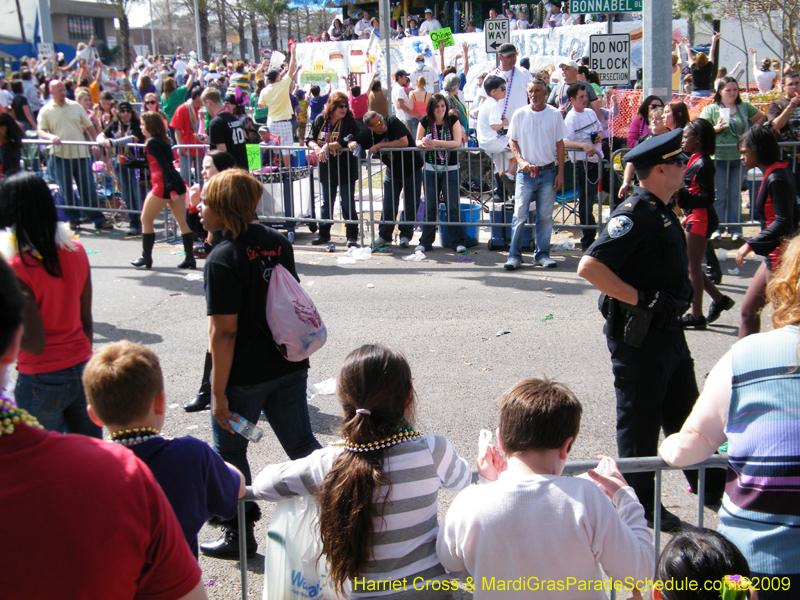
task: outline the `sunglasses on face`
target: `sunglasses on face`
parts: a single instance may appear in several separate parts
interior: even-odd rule
[[[380,126],[384,123],[384,119],[382,118],[381,117],[378,121],[373,124],[369,125],[370,128],[376,128]]]
[[[335,104],[334,107],[336,109],[347,109],[348,107],[348,105],[344,104]]]
[[[122,113],[129,113],[133,112],[130,110],[132,109],[122,108],[117,110],[119,111],[117,112]]]
[[[674,165],[682,167],[685,165],[685,161],[682,159],[674,159],[676,160],[668,161],[661,164],[668,165]]]
[[[147,101],[146,100],[145,105],[155,105],[158,103],[155,101]]]
[[[507,86],[500,86],[502,87],[498,88],[500,92],[505,92],[507,88],[505,87]]]
[[[656,108],[662,108],[663,110],[663,105],[659,104],[651,104],[648,110],[652,110]]]

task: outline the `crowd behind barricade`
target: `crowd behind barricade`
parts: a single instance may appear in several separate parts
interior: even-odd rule
[[[114,597],[203,598],[197,555],[238,559],[240,544],[255,554],[258,504],[244,503],[244,532],[235,516],[247,483],[262,501],[313,495],[319,510],[319,553],[327,559],[330,589],[350,597],[450,597],[459,572],[476,599],[544,591],[588,598],[605,598],[605,576],[668,600],[715,597],[754,598],[743,578],[752,578],[761,598],[795,598],[798,581],[797,496],[797,360],[800,257],[797,156],[784,142],[798,142],[800,77],[793,69],[758,81],[782,86],[765,111],[742,99],[735,76],[711,82],[714,64],[686,48],[694,102],[650,96],[641,101],[624,137],[612,134],[622,106],[587,67],[572,58],[534,74],[517,62],[517,48],[501,45],[498,68],[479,77],[478,98],[468,107],[462,94],[469,68],[466,46],[453,65],[430,65],[419,55],[412,69],[397,69],[388,95],[378,79],[345,78],[345,87],[298,89],[295,46],[284,65],[186,60],[138,59],[133,72],[116,72],[95,61],[30,60],[12,80],[13,97],[0,116],[0,228],[5,229],[0,268],[0,381],[17,361],[17,389],[0,400],[0,455],[12,485],[0,488],[8,535],[20,544],[1,553],[17,575],[8,583],[10,597],[61,597],[63,584],[102,573],[97,585]],[[382,222],[374,246],[391,245],[398,211],[399,245],[410,247],[422,198],[426,214],[416,252],[431,252],[442,210],[448,223],[449,246],[463,253],[469,240],[460,222],[461,171],[470,139],[492,159],[498,198],[514,203],[507,271],[520,269],[525,226],[533,226],[533,259],[538,266],[556,268],[550,250],[556,195],[571,171],[584,254],[577,272],[604,294],[602,304],[618,407],[617,433],[619,457],[656,456],[660,430],[668,436],[659,451],[670,465],[689,468],[728,444],[729,474],[706,478],[704,504],[720,508],[720,534],[704,530],[676,535],[655,565],[650,527],[676,532],[681,523],[655,497],[652,473],[624,476],[608,458],[585,479],[560,477],[580,427],[582,404],[565,386],[545,379],[525,379],[501,395],[497,447],[489,444],[477,462],[482,484],[473,486],[469,465],[444,437],[413,429],[416,400],[410,366],[402,355],[384,346],[363,346],[348,355],[338,375],[337,392],[343,411],[342,440],[322,449],[312,430],[306,397],[309,357],[292,360],[273,342],[275,324],[263,310],[282,273],[299,282],[290,238],[258,222],[257,208],[265,188],[253,174],[246,144],[261,142],[261,157],[279,171],[292,168],[292,145],[314,157],[319,174],[322,221],[312,245],[329,244],[335,199],[340,198],[348,247],[359,244],[355,192],[363,157],[376,156],[384,166]],[[168,206],[184,240],[183,269],[195,269],[194,237],[207,241],[204,282],[210,337],[200,392],[187,411],[211,407],[214,450],[192,438],[164,439],[165,393],[158,357],[144,346],[122,342],[92,352],[91,272],[85,250],[72,232],[86,222],[108,229],[99,196],[108,178],[129,209],[129,234],[142,236],[142,254],[132,265],[152,268],[156,217]],[[704,329],[735,305],[701,268],[711,240],[723,234],[722,222],[736,243],[739,265],[750,251],[765,257],[742,302],[739,342],[718,362],[700,396],[684,328]],[[247,454],[250,427],[263,411],[290,461],[252,474]],[[749,207],[761,230],[743,239],[741,188],[745,171],[758,169],[763,177]],[[604,181],[603,161],[624,146],[627,166],[619,184]],[[606,225],[598,227],[599,193],[617,189],[619,202]],[[212,517],[223,529],[219,540],[198,544],[197,532]],[[438,526],[438,489],[461,491]],[[14,559],[34,552],[57,572],[37,578],[38,564]],[[769,300],[775,330],[760,335],[760,313]],[[98,553],[95,539],[113,539],[118,552]],[[700,492],[697,470],[686,470],[691,492]],[[707,316],[701,311],[704,291],[713,299]],[[547,17],[562,14],[553,1]],[[81,527],[63,528],[68,516]]]

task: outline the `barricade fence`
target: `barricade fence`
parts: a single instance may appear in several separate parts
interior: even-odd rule
[[[654,539],[654,564],[657,564],[661,549],[661,513],[660,508],[662,504],[662,479],[664,471],[687,470],[688,469],[670,466],[661,457],[642,457],[638,458],[617,458],[615,461],[621,473],[637,473],[654,472],[654,505],[653,509],[654,521],[653,525]],[[704,500],[707,469],[727,469],[729,459],[723,455],[715,455],[702,462],[689,466],[688,470],[698,470],[698,478],[696,527],[704,527]],[[248,600],[249,594],[247,573],[248,569],[248,561],[245,535],[239,535],[241,591],[241,600]],[[598,466],[597,460],[567,462],[561,476],[578,476]],[[252,487],[247,486],[245,496],[239,500],[238,511],[238,521],[239,531],[245,531],[245,501],[260,501],[253,493]],[[472,469],[472,483],[477,484],[479,479],[477,469]],[[615,589],[610,589],[610,600],[615,600]],[[264,578],[269,575],[265,571]]]
[[[477,246],[481,228],[490,228],[489,249],[501,249],[510,246],[516,184],[497,176],[496,155],[488,155],[484,149],[467,147],[423,151],[413,147],[382,149],[376,154],[356,159],[346,148],[331,156],[329,165],[318,162],[312,151],[300,146],[260,146],[251,147],[251,173],[263,183],[264,191],[256,213],[260,220],[285,231],[292,242],[296,227],[306,224],[313,233],[320,229],[323,240],[334,225],[344,226],[346,237],[363,245],[396,240],[410,242],[416,230],[421,230],[426,248],[433,246],[433,227],[437,227],[440,246]],[[103,214],[130,219],[133,228],[151,185],[144,144],[120,145],[78,141],[54,145],[48,140],[24,139],[23,161],[26,169],[38,172],[53,183],[62,218],[73,223],[84,221],[99,222]],[[600,229],[617,203],[626,148],[620,148],[596,166],[576,151],[568,148],[562,187],[556,191],[551,214],[549,206],[537,207],[532,197],[523,243],[533,249],[535,220],[551,217],[553,229],[581,229],[586,233]],[[741,186],[746,180],[752,206],[762,176],[754,171],[745,175],[739,160],[718,162],[737,194],[721,199],[720,227],[755,226],[758,222],[741,218]],[[174,145],[180,173],[189,186],[203,183],[202,163],[208,149],[207,145]],[[795,166],[800,142],[782,142],[785,157]],[[169,215],[165,212],[165,237],[171,240],[176,231]],[[718,150],[736,150],[734,145],[719,145]],[[285,166],[284,152],[288,154],[289,166]]]

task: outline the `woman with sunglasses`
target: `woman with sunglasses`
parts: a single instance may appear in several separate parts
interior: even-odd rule
[[[143,102],[143,106],[144,112],[154,112],[161,115],[165,122],[165,127],[168,127],[168,122],[166,114],[162,110],[160,106],[158,96],[154,93],[149,93],[145,95]]]
[[[761,231],[754,236],[747,239],[737,252],[736,261],[741,267],[745,257],[752,252],[764,257],[746,292],[741,308],[739,339],[760,331],[761,311],[767,302],[766,289],[773,272],[778,269],[787,240],[797,232],[800,213],[796,200],[795,178],[789,164],[781,159],[781,151],[773,127],[756,125],[743,134],[739,142],[742,163],[745,169],[759,168],[763,174],[763,179],[753,207],[753,217],[761,222]]]
[[[454,251],[461,252],[466,251],[463,226],[453,224],[460,222],[460,196],[459,187],[460,175],[457,152],[448,152],[443,150],[459,148],[462,144],[462,128],[457,109],[448,112],[445,96],[436,92],[431,98],[428,104],[426,116],[421,119],[416,132],[416,145],[424,151],[423,179],[426,215],[425,220],[429,222],[436,222],[439,202],[443,202],[447,207],[448,230]],[[431,251],[436,230],[436,225],[424,225],[417,251]]]
[[[358,162],[354,153],[358,145],[354,138],[358,135],[358,128],[348,104],[348,97],[342,92],[334,92],[329,98],[327,103],[321,114],[314,119],[307,145],[315,152],[319,162],[322,202],[321,219],[330,220],[338,190],[341,200],[342,216],[348,221],[357,219],[354,197],[354,187],[359,174]],[[319,245],[330,241],[331,223],[321,223],[318,236],[311,241],[312,245]],[[357,246],[358,224],[348,223],[345,227],[348,248]]]
[[[139,212],[145,193],[143,180],[136,177],[136,170],[124,166],[127,161],[141,158],[141,149],[123,147],[133,143],[140,144],[145,140],[141,129],[139,117],[129,102],[123,101],[119,105],[113,120],[109,123],[98,137],[98,141],[109,151],[112,145],[117,148],[115,169],[120,186],[120,191],[128,209],[132,211],[129,215],[130,228],[128,232],[129,236],[139,235],[141,231],[141,224]]]
[[[762,125],[766,120],[766,115],[748,102],[743,102],[740,96],[738,82],[733,77],[723,77],[711,103],[702,110],[699,117],[711,122],[717,134],[716,140],[717,150],[715,155],[716,177],[715,183],[716,191],[715,209],[722,223],[739,223],[741,219],[741,188],[743,176],[739,153],[735,146],[752,122]],[[727,227],[732,240],[737,241],[742,238],[742,227],[738,225]],[[719,227],[711,236],[712,240],[721,237],[724,228]],[[734,147],[721,148],[720,144]],[[723,116],[723,111],[727,113],[727,117]]]
[[[142,116],[142,132],[146,139],[147,157],[151,173],[152,188],[146,197],[141,217],[142,221],[142,256],[130,263],[136,267],[152,268],[152,252],[155,240],[155,219],[167,204],[180,229],[185,256],[183,261],[177,267],[181,269],[196,269],[196,263],[193,253],[193,234],[186,221],[184,198],[186,191],[185,183],[173,164],[173,153],[165,124],[159,113],[145,112]]]
[[[664,104],[660,97],[653,95],[646,97],[639,107],[637,116],[632,120],[627,137],[627,147],[632,148],[636,146],[641,137],[649,133],[648,125],[649,119],[649,112],[652,107],[660,107],[663,109]]]

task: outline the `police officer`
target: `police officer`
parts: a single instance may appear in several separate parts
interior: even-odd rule
[[[587,250],[578,267],[578,274],[603,293],[601,304],[606,323],[604,330],[611,355],[617,404],[617,443],[619,457],[656,457],[660,428],[667,435],[679,431],[699,395],[692,358],[681,325],[681,315],[688,309],[692,297],[685,237],[678,219],[668,205],[675,192],[682,187],[686,155],[681,151],[682,129],[677,129],[644,141],[626,155],[625,159],[633,164],[640,184],[631,196],[613,212],[606,228]],[[653,527],[655,503],[653,473],[625,475],[644,506],[648,524]],[[661,506],[661,531],[673,531],[680,526],[680,519]],[[705,502],[713,504],[721,498],[723,482],[712,482],[709,477]],[[696,491],[696,471],[687,472],[687,477]]]

